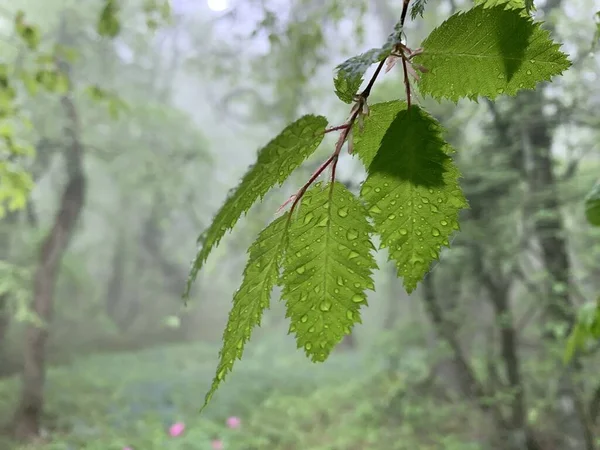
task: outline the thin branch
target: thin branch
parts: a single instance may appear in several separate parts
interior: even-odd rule
[[[335,149],[332,155],[316,170],[305,184],[289,199],[278,209],[280,210],[291,202],[290,214],[287,220],[290,220],[293,212],[305,193],[315,180],[322,174],[325,169],[331,165],[331,183],[335,182],[335,176],[337,164],[341,150],[344,144],[351,135],[351,131],[359,115],[364,114],[367,106],[367,101],[373,87],[384,65],[387,57],[378,63],[378,65],[364,90],[358,95],[351,111],[349,119],[342,125],[326,129],[325,133],[341,130],[341,133],[336,143]],[[400,28],[403,29],[407,14],[410,0],[403,0],[403,6],[400,19]],[[410,107],[410,90],[407,100]],[[403,64],[405,64],[406,58],[403,53]],[[408,84],[408,77],[406,74],[406,81]]]

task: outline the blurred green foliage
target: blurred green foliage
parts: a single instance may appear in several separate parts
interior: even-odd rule
[[[130,354],[88,357],[65,367],[51,369],[48,373],[46,422],[52,441],[33,447],[19,446],[9,441],[0,441],[0,448],[48,450],[85,450],[160,449],[183,450],[210,449],[212,440],[222,440],[227,450],[274,449],[330,450],[380,448],[403,450],[422,449],[483,449],[473,436],[461,434],[465,420],[478,423],[476,412],[460,405],[440,402],[431,392],[419,388],[428,374],[419,352],[402,362],[402,373],[385,371],[385,358],[374,358],[371,352],[345,353],[334,354],[326,364],[314,367],[277,340],[260,340],[248,353],[247,358],[231,377],[227,388],[216,394],[211,407],[200,417],[197,412],[199,386],[211,380],[216,347],[199,344],[167,347]],[[15,380],[0,381],[0,416],[6,413],[16,396]],[[179,437],[171,437],[167,430],[176,422],[184,422],[186,429]],[[229,430],[225,422],[230,416],[240,417],[241,427]]]

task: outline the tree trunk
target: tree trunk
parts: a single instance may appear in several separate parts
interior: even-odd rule
[[[3,292],[0,296],[0,376],[3,375],[5,366],[2,362],[6,360],[5,354],[6,350],[5,338],[10,324],[10,318],[9,303],[11,292]],[[6,229],[2,228],[0,231],[0,260],[10,262],[11,246],[11,232],[14,232],[18,218],[18,211],[9,211],[3,221],[6,226]]]
[[[535,202],[536,209],[545,212],[533,221],[533,230],[541,251],[541,259],[550,279],[546,291],[548,301],[546,305],[547,320],[556,324],[565,325],[570,330],[575,322],[575,307],[570,297],[571,283],[570,279],[571,267],[568,255],[566,232],[561,210],[552,152],[552,134],[541,110],[542,100],[537,92],[521,95],[522,105],[530,110],[526,122],[528,126],[523,128],[523,150],[529,161],[530,170],[527,179],[531,197]],[[562,372],[558,380],[557,422],[561,424],[561,440],[560,445],[562,450],[595,449],[587,422],[580,408],[581,402],[577,395],[578,388],[575,384],[574,376],[580,369],[580,362],[576,355]],[[558,340],[552,331],[545,336],[552,342]]]
[[[71,239],[84,204],[86,181],[82,163],[83,150],[80,138],[79,123],[75,107],[70,97],[64,96],[61,101],[70,123],[64,133],[71,139],[65,153],[67,166],[68,178],[61,200],[59,209],[52,227],[42,244],[37,268],[34,278],[32,309],[45,324],[41,327],[30,324],[26,331],[24,354],[24,367],[20,400],[15,414],[14,431],[18,439],[29,439],[39,435],[40,424],[44,401],[45,361],[48,330],[52,318],[54,289],[61,261]]]

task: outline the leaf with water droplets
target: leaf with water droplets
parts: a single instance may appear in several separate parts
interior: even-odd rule
[[[281,185],[295,169],[299,166],[315,151],[322,141],[327,121],[325,117],[310,115],[306,115],[289,125],[275,138],[259,151],[257,162],[246,174],[239,185],[228,197],[208,228],[200,236],[198,240],[201,247],[192,265],[184,297],[188,295],[192,284],[202,266],[213,248],[218,245],[226,231],[232,229],[242,214],[248,211],[257,200],[262,199],[267,192],[276,185]]]
[[[212,396],[233,366],[235,359],[241,359],[245,344],[250,338],[253,328],[260,325],[263,311],[269,307],[272,289],[279,277],[280,265],[285,249],[289,224],[289,212],[274,221],[261,232],[256,240],[249,248],[249,258],[243,276],[242,284],[234,296],[233,304],[223,336],[223,346],[220,352],[220,358],[215,377],[209,391],[206,396],[203,408],[208,404]]]
[[[414,62],[427,68],[428,72],[421,74],[418,84],[420,92],[430,95],[438,100],[445,98],[456,101],[463,97],[474,99],[481,96],[493,99],[501,94],[512,95],[523,89],[534,89],[538,82],[546,81],[568,69],[571,64],[566,55],[559,50],[560,45],[553,42],[548,31],[544,29],[527,14],[522,14],[523,10],[508,8],[506,3],[491,7],[481,5],[453,15],[431,33],[422,44],[423,53],[414,57]]]
[[[298,347],[303,348],[313,361],[323,361],[334,347],[356,322],[360,322],[359,308],[367,303],[365,289],[373,289],[372,271],[377,268],[372,252],[374,248],[369,237],[373,230],[367,219],[367,212],[358,199],[341,183],[336,183],[324,187],[319,183],[305,193],[298,215],[290,225],[288,248],[283,263],[282,297],[286,303],[287,313],[296,336]],[[321,227],[317,225],[322,222],[327,225]]]
[[[382,244],[389,249],[390,259],[395,261],[399,276],[404,277],[404,286],[410,294],[429,269],[430,263],[439,258],[439,249],[444,245],[448,245],[448,238],[454,230],[458,230],[458,212],[468,206],[458,183],[459,173],[451,157],[453,150],[441,137],[442,127],[421,108],[414,106],[407,110],[402,102],[397,102],[395,116],[389,115],[387,123],[380,122],[378,126],[388,129],[381,135],[377,153],[368,168],[368,176],[361,189],[361,194],[374,221],[376,232],[380,235]],[[356,151],[361,150],[357,144]]]

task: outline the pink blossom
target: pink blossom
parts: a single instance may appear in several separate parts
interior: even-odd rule
[[[222,440],[218,439],[216,439],[211,442],[212,449],[217,450],[222,450],[224,449],[224,445]]]
[[[173,424],[169,429],[169,433],[171,437],[176,437],[181,435],[185,429],[185,424],[184,424],[180,422]]]
[[[241,424],[241,420],[240,418],[235,416],[230,416],[232,417],[227,418],[226,423],[228,428],[233,429],[239,428]]]

